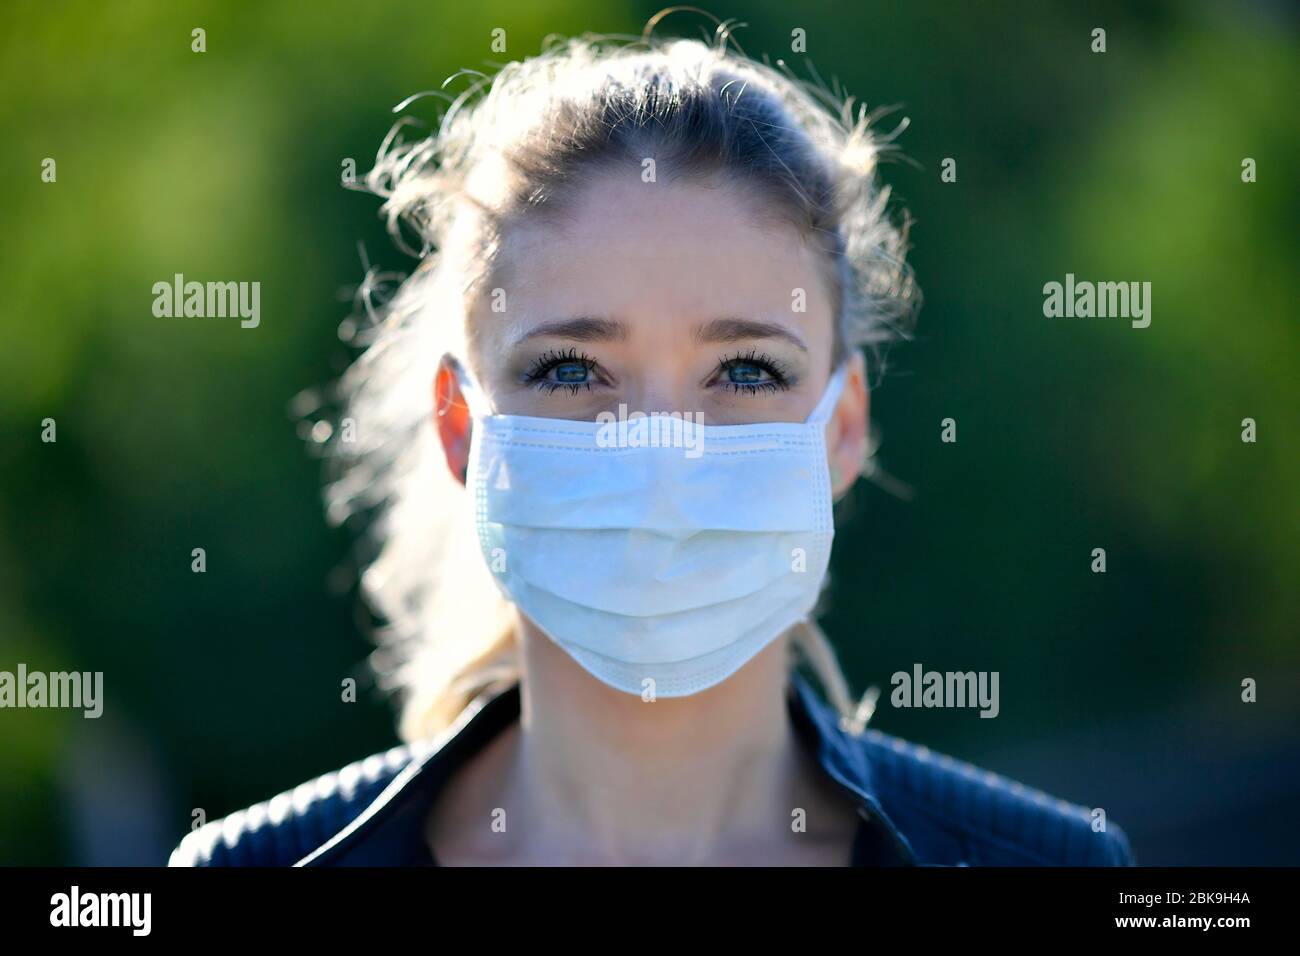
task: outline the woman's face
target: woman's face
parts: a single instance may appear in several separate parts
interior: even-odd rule
[[[790,224],[758,221],[751,213],[754,201],[725,186],[641,182],[639,168],[629,177],[602,176],[577,194],[569,215],[521,225],[509,231],[501,252],[502,267],[492,281],[502,312],[492,312],[491,289],[474,320],[478,371],[500,413],[587,420],[626,403],[629,412],[703,412],[706,425],[801,420],[813,409],[829,377],[833,339],[830,297],[812,250]]]
[[[496,270],[470,319],[473,368],[497,413],[590,421],[603,412],[696,413],[706,425],[802,420],[812,412],[829,380],[834,340],[831,297],[817,249],[805,243],[795,227],[771,216],[760,218],[756,201],[731,185],[706,185],[691,181],[644,183],[638,172],[628,177],[599,176],[578,193],[564,215],[516,224],[505,235]],[[833,464],[856,477],[866,439],[866,390],[859,364],[848,384],[828,434]],[[439,376],[439,408],[447,408],[454,384]],[[442,421],[443,443],[461,444]],[[850,444],[835,461],[836,440]],[[461,456],[446,448],[454,471]]]

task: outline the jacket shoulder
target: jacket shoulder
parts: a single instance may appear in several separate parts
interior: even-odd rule
[[[291,866],[323,844],[363,812],[414,756],[409,746],[399,746],[352,763],[220,819],[208,823],[185,836],[171,854],[168,865],[184,867],[217,866]]]
[[[1133,866],[1136,862],[1125,831],[1103,815],[1104,829],[1094,829],[1094,811],[963,761],[870,728],[858,738],[866,754],[882,806],[911,843],[921,861],[952,865],[1002,865]]]

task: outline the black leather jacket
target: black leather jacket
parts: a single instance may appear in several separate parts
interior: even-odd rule
[[[1108,866],[1136,864],[1127,837],[1116,823],[1094,832],[1088,810],[870,728],[857,735],[842,729],[837,715],[798,673],[792,673],[787,695],[792,724],[827,774],[858,803],[860,822],[852,853],[853,865],[1049,865]],[[518,683],[502,691],[480,695],[438,738],[376,754],[189,833],[170,856],[171,866],[391,866],[435,864],[424,837],[424,824],[438,790],[456,768],[520,715]]]

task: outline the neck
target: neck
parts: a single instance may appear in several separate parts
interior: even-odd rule
[[[613,689],[592,677],[530,622],[519,622],[523,678],[521,684],[521,734],[510,788],[525,808],[525,826],[544,840],[549,852],[578,856],[573,862],[631,864],[691,864],[748,855],[788,837],[793,809],[801,805],[800,780],[804,759],[787,714],[787,637],[777,639],[726,681],[694,695],[650,701]]]

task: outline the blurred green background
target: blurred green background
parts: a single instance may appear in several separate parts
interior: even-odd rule
[[[1013,3],[713,3],[708,9],[749,24],[737,36],[746,53],[790,60],[791,29],[807,30],[809,60],[871,106],[898,105],[911,122],[883,176],[916,219],[912,260],[925,297],[915,342],[897,349],[872,406],[883,433],[882,465],[916,493],[907,501],[867,485],[854,496],[836,542],[835,599],[826,622],[857,688],[876,683],[886,692],[872,724],[1106,811],[1128,831],[1142,863],[1300,863],[1300,839],[1290,811],[1300,794],[1298,409],[1297,248],[1300,57],[1294,8],[1274,3]],[[362,273],[358,242],[377,266],[410,269],[382,232],[376,199],[339,186],[344,158],[366,170],[399,101],[455,72],[533,54],[547,33],[638,33],[656,2],[147,4],[12,3],[1,40],[0,311],[0,669],[104,671],[107,702],[100,721],[57,710],[0,710],[0,864],[160,863],[201,807],[210,820],[396,742],[389,706],[364,673],[368,643],[345,532],[327,527],[320,504],[321,462],[307,453],[287,406],[294,393],[335,377],[350,356],[335,334]],[[1000,671],[1001,717],[888,707],[889,675],[919,662],[930,668]],[[262,324],[154,318],[152,285],[175,275],[262,282]],[[1125,319],[1044,319],[1041,287],[1070,273],[1081,279],[1152,282],[1152,326],[1134,330]],[[706,20],[678,14],[660,32],[699,37]],[[340,702],[339,682],[353,675],[363,686],[358,703]],[[1240,702],[1242,678],[1259,680],[1259,703]],[[207,549],[207,574],[190,573],[192,548]],[[1107,549],[1107,574],[1090,573],[1092,548]],[[938,441],[944,417],[957,419],[957,444]],[[957,183],[940,182],[942,158],[957,158]],[[1090,52],[1092,28],[1107,29],[1107,53]],[[207,53],[191,53],[192,28],[207,30]],[[41,443],[42,419],[56,419],[58,443]],[[1257,160],[1258,182],[1241,182],[1242,158]],[[1258,442],[1240,441],[1244,417],[1258,421]],[[495,27],[508,32],[505,56],[489,49]],[[57,160],[57,183],[41,182],[44,158]]]

